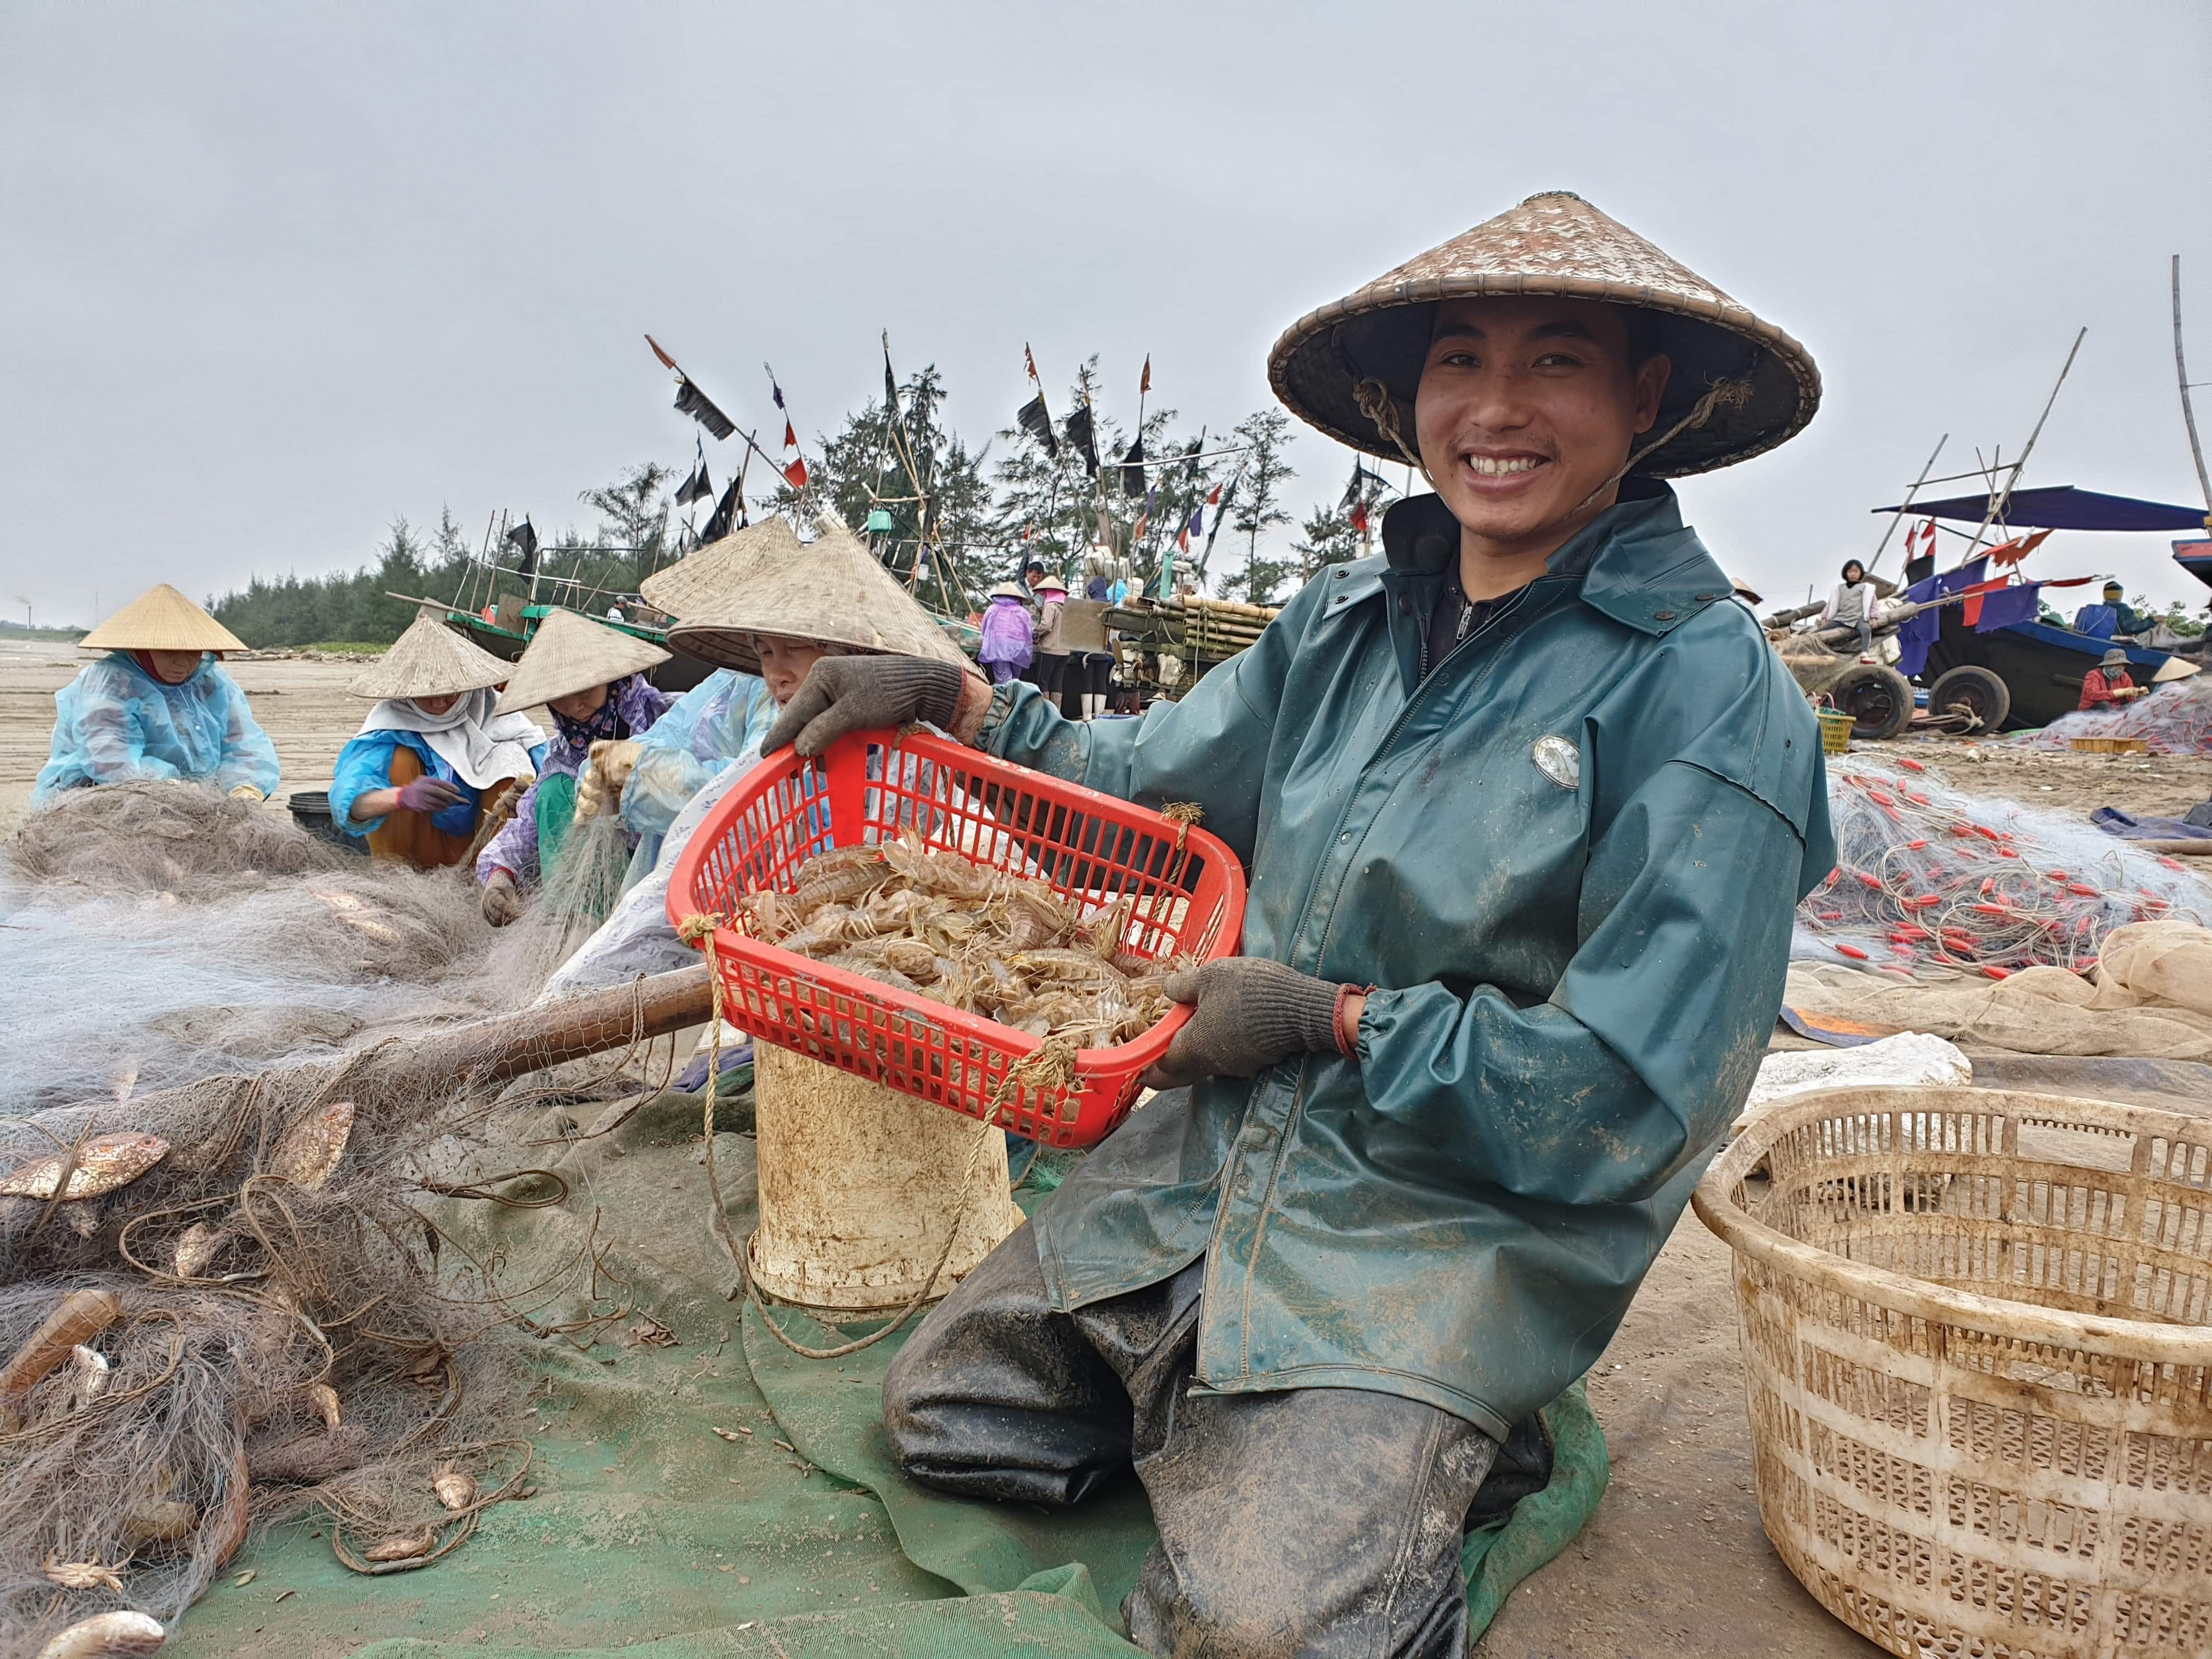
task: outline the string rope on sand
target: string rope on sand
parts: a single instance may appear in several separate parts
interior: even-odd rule
[[[741,1296],[760,1311],[762,1322],[780,1344],[798,1356],[816,1360],[842,1358],[870,1347],[897,1332],[930,1297],[958,1239],[962,1215],[990,1133],[994,1133],[996,1108],[1020,1066],[1010,1069],[979,1123],[963,1176],[956,1189],[953,1217],[943,1247],[923,1285],[888,1324],[862,1338],[820,1350],[799,1344],[781,1328],[750,1270],[750,1235],[741,1247],[728,1224],[714,1150],[716,1088],[720,1079],[724,990],[715,933],[728,919],[719,913],[693,913],[678,923],[678,938],[703,948],[710,975],[710,1057],[702,1111],[706,1170],[710,1198],[710,1230],[728,1254],[740,1277],[738,1288],[726,1296]],[[1069,1042],[1064,1066],[1072,1079],[1073,1045]],[[1048,1043],[1029,1060],[1042,1060]]]

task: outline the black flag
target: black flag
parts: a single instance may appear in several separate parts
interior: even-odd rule
[[[1020,408],[1016,417],[1018,426],[1039,442],[1049,458],[1057,459],[1059,446],[1042,392]]]
[[[685,376],[679,379],[675,409],[690,416],[720,441],[728,438],[735,430],[734,423]]]
[[[526,575],[534,574],[538,548],[538,543],[532,526],[526,515],[524,521],[510,528],[504,539],[518,550],[518,571]]]
[[[1355,468],[1340,503],[1340,509],[1348,509],[1354,502],[1372,491],[1385,489],[1390,487],[1380,475],[1366,470],[1361,463],[1355,461]]]
[[[688,506],[699,500],[712,500],[715,493],[704,463],[702,459],[694,472],[675,493],[675,501],[679,505]]]
[[[1092,412],[1089,405],[1085,404],[1072,412],[1064,423],[1063,430],[1066,440],[1083,454],[1090,477],[1094,478],[1099,474],[1101,465],[1094,435]]]
[[[739,489],[742,480],[740,477],[732,479],[708,522],[699,533],[702,544],[717,540],[731,533],[734,521],[743,514]]]
[[[1147,488],[1145,466],[1146,456],[1143,441],[1140,434],[1123,457],[1120,468],[1120,477],[1122,492],[1126,496],[1134,498],[1146,496]]]

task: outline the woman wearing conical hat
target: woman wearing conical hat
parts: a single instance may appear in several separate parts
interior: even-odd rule
[[[515,669],[433,618],[423,615],[348,689],[350,695],[374,701],[360,732],[338,753],[330,799],[332,820],[343,832],[365,838],[373,856],[400,859],[424,870],[459,865],[467,855],[483,817],[510,788],[532,780],[544,750],[544,733],[520,714],[496,714],[493,688],[508,679]]]
[[[49,763],[38,775],[31,801],[33,808],[72,788],[137,780],[173,779],[207,785],[240,799],[258,802],[273,792],[280,775],[275,750],[252,714],[246,696],[219,663],[221,653],[248,648],[213,617],[173,587],[161,583],[84,636],[78,648],[105,653],[56,695],[57,717]]]
[[[994,684],[1021,678],[1033,657],[1033,621],[1027,608],[1032,593],[1017,583],[1005,581],[991,590],[981,622],[978,658]]]
[[[1251,873],[1240,955],[1170,979],[1169,994],[1195,1007],[1150,1080],[1160,1090],[916,1329],[885,1377],[885,1427],[909,1474],[974,1496],[1067,1504],[1136,1467],[1161,1536],[1124,1608],[1133,1641],[1152,1653],[1210,1650],[1217,1632],[1261,1632],[1267,1652],[1461,1653],[1467,1644],[1462,1528],[1547,1479],[1547,1443],[1532,1419],[1601,1354],[1748,1089],[1780,1006],[1796,904],[1834,865],[1815,720],[1663,479],[1741,461],[1786,440],[1813,416],[1820,386],[1809,356],[1790,337],[1576,196],[1536,196],[1293,325],[1272,351],[1272,385],[1294,413],[1359,451],[1419,465],[1435,489],[1389,509],[1381,556],[1325,568],[1237,658],[1138,720],[1070,725],[1030,688],[935,670],[918,684],[863,660],[822,662],[768,738],[811,753],[847,729],[927,716],[992,753],[1130,799],[1195,804]]]
[[[647,680],[645,672],[669,659],[669,653],[638,638],[569,611],[556,610],[542,619],[501,696],[495,713],[513,715],[543,704],[556,727],[538,775],[516,805],[514,814],[485,846],[475,864],[485,918],[501,927],[521,915],[524,892],[554,863],[579,807],[580,775],[596,747],[643,737],[675,701]]]
[[[775,519],[737,532],[646,583],[646,599],[678,615],[667,637],[672,647],[721,667],[682,699],[640,744],[620,799],[625,823],[648,832],[632,866],[634,884],[602,927],[554,975],[546,990],[556,995],[694,963],[696,950],[678,940],[665,909],[665,886],[675,860],[709,808],[759,762],[763,738],[776,711],[795,695],[818,661],[866,656],[921,669],[963,665],[966,659],[938,624],[846,527],[825,517],[812,544],[800,544],[788,524]],[[683,581],[655,586],[680,572]]]

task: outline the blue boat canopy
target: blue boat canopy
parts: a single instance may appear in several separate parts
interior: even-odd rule
[[[2190,531],[2206,528],[2209,515],[2201,509],[2103,494],[2069,485],[2015,490],[2006,503],[2003,521],[2008,527],[2126,532]],[[1990,509],[1990,497],[1978,495],[1881,507],[1873,510],[1981,523]]]

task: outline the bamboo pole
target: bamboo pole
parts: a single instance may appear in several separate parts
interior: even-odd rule
[[[1878,567],[1887,544],[1898,525],[1906,515],[1905,509],[1910,508],[1919,489],[1929,482],[1929,474],[1948,441],[1948,432],[1942,435],[1923,466],[1921,473],[1908,490],[1899,512],[1893,514],[1866,569],[1870,577]]]
[[[2177,252],[2172,258],[2172,323],[2177,375],[2189,442],[2202,493],[2207,507],[2207,528],[2212,530],[2212,476],[2209,474],[2196,423],[2184,355],[2180,298],[2179,256]]]
[[[2006,507],[2073,363],[2087,331],[2084,325],[2079,331],[2045,407],[2020,454],[2011,465],[2001,492],[1996,483],[1994,457],[1989,499],[1984,517],[1960,565],[1969,562],[1980,547],[1981,539]]]

